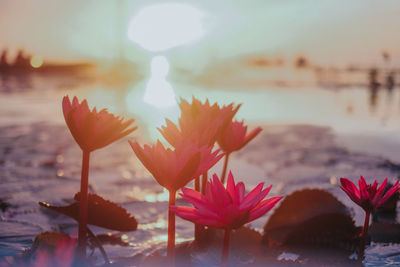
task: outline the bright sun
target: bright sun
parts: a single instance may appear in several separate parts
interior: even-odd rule
[[[148,6],[139,11],[131,20],[128,28],[127,35],[130,40],[138,44],[145,49],[154,52],[163,51],[178,46],[189,43],[201,37],[205,31],[202,22],[204,15],[202,11],[190,5],[177,3],[165,3]]]

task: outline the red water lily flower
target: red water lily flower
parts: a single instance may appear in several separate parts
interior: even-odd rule
[[[199,175],[213,166],[221,158],[223,154],[219,154],[219,150],[212,152],[212,149],[206,146],[200,147],[195,143],[188,144],[184,146],[180,145],[174,150],[164,147],[159,140],[154,146],[144,145],[143,149],[137,142],[128,141],[139,159],[160,185],[172,192],[175,192]]]
[[[243,182],[235,183],[232,173],[230,172],[228,176],[228,180],[226,188],[223,185],[215,173],[211,182],[207,182],[206,195],[203,195],[193,189],[187,188],[182,188],[182,197],[195,207],[189,207],[177,206],[172,208],[178,216],[191,221],[215,228],[232,229],[236,229],[247,223],[252,221],[260,217],[270,210],[283,197],[272,197],[264,200],[273,185],[263,189],[264,183],[259,184],[249,193],[245,196],[245,187]]]
[[[129,134],[137,129],[137,126],[129,128],[129,127],[134,121],[134,119],[124,121],[124,119],[109,113],[105,108],[98,112],[95,107],[91,111],[85,98],[80,104],[76,96],[71,102],[68,96],[65,96],[62,102],[64,117],[72,135],[82,150],[90,152],[97,149],[104,147],[113,142]]]
[[[79,248],[78,255],[82,258],[86,258],[86,252],[88,201],[88,181],[89,169],[90,153],[95,150],[104,147],[113,142],[127,135],[137,129],[137,127],[128,127],[134,122],[133,118],[124,122],[122,118],[115,116],[104,109],[99,112],[94,108],[90,111],[87,101],[83,100],[80,104],[76,96],[71,103],[69,96],[65,96],[62,101],[62,105],[64,117],[70,131],[73,137],[83,151],[81,179],[81,197],[78,238]]]
[[[370,212],[378,208],[384,204],[391,196],[400,190],[399,181],[396,182],[390,189],[385,192],[385,190],[387,183],[387,177],[379,187],[376,179],[373,184],[367,184],[363,176],[361,176],[359,180],[359,190],[354,183],[349,180],[345,178],[340,178],[341,185],[341,189],[358,205],[363,208],[366,212]]]
[[[232,121],[224,130],[218,139],[218,143],[224,152],[229,153],[239,150],[242,148],[254,138],[262,131],[262,127],[258,127],[247,134],[247,126],[245,126],[243,121],[239,122],[240,121]]]
[[[204,113],[198,117],[196,127],[181,127],[181,130],[178,126],[168,119],[166,119],[166,126],[162,126],[158,129],[165,139],[169,143],[174,147],[183,142],[183,141],[196,143],[201,146],[213,146],[215,142],[217,134],[222,123],[221,119],[210,120],[207,113]]]
[[[180,108],[181,112],[181,116],[178,123],[179,127],[170,121],[166,120],[167,126],[162,126],[159,130],[166,140],[174,147],[183,139],[189,140],[197,142],[201,146],[206,145],[213,146],[218,136],[226,125],[229,123],[237,112],[241,105],[234,106],[232,103],[226,106],[221,107],[216,103],[210,105],[208,98],[204,103],[193,97],[191,104],[185,100],[181,98]]]
[[[383,205],[387,200],[400,190],[399,180],[389,189],[385,192],[386,187],[387,183],[387,177],[378,189],[378,184],[376,179],[373,184],[367,184],[363,176],[361,176],[359,180],[359,190],[355,184],[346,178],[340,178],[341,185],[341,189],[358,205],[364,209],[365,213],[365,217],[363,229],[361,235],[360,247],[359,249],[358,258],[361,262],[364,256],[364,254],[366,239],[368,234],[368,230],[370,217],[371,212],[376,209]]]
[[[181,115],[177,125],[166,118],[166,125],[158,129],[163,136],[172,146],[177,147],[178,144],[185,143],[196,143],[200,146],[206,146],[213,147],[218,137],[226,126],[232,119],[237,112],[241,105],[234,106],[233,103],[221,107],[216,103],[211,105],[208,99],[203,103],[194,97],[192,97],[192,104],[182,98],[179,106],[181,111]],[[195,178],[194,188],[198,191],[205,192],[206,183],[208,180],[208,176],[207,172],[204,172],[202,178],[202,185],[200,185],[200,177]],[[201,230],[196,224],[195,229],[195,234],[196,240]]]
[[[239,150],[242,148],[260,133],[263,130],[259,127],[258,127],[247,134],[247,126],[245,126],[243,121],[239,122],[240,121],[231,121],[225,128],[219,136],[217,141],[219,145],[226,154],[223,169],[221,176],[222,183],[224,183],[225,179],[226,172],[228,164],[229,156],[232,152]]]
[[[206,194],[204,195],[190,188],[183,188],[181,196],[194,207],[174,206],[169,208],[179,216],[184,219],[210,227],[225,229],[225,237],[222,261],[224,264],[226,262],[229,245],[229,237],[231,229],[236,229],[262,216],[274,207],[282,198],[281,196],[264,199],[269,192],[272,186],[263,189],[264,183],[259,184],[249,193],[245,196],[245,185],[241,182],[236,184],[231,171],[228,176],[228,180],[226,188],[223,185],[216,174],[214,174],[212,181],[207,183]]]
[[[216,120],[220,120],[223,128],[229,123],[237,112],[241,105],[240,104],[234,107],[233,103],[229,104],[230,105],[220,107],[216,102],[211,106],[208,99],[203,103],[199,100],[194,97],[193,96],[191,104],[182,98],[179,105],[181,110],[180,127],[183,129],[189,129],[199,127],[198,125],[199,121],[205,123],[207,123],[201,119],[205,119],[201,115],[207,114],[206,118],[208,117],[209,122]]]
[[[197,143],[193,143],[177,144],[177,148],[173,150],[169,148],[165,148],[159,141],[153,146],[146,145],[142,148],[138,143],[129,141],[132,148],[138,158],[153,176],[160,185],[169,190],[169,205],[175,205],[176,191],[185,185],[197,176],[211,168],[222,156],[218,151],[212,152],[212,148],[207,146],[199,147]],[[175,235],[175,216],[173,212],[169,210],[168,221],[168,244],[167,253],[172,262],[174,257]]]

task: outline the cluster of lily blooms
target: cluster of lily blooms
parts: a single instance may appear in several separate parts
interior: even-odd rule
[[[260,183],[247,195],[243,181],[236,183],[230,171],[225,187],[225,179],[230,154],[242,148],[262,131],[260,127],[253,130],[248,133],[243,121],[235,121],[234,117],[240,107],[233,104],[221,107],[216,103],[211,105],[207,99],[204,103],[193,97],[192,104],[182,99],[179,105],[181,114],[177,125],[167,119],[166,125],[158,129],[172,148],[166,147],[159,141],[154,144],[141,146],[137,141],[128,141],[137,157],[160,185],[169,191],[168,236],[167,255],[171,264],[175,260],[175,215],[195,223],[195,238],[201,233],[204,226],[225,229],[224,243],[221,264],[226,266],[228,257],[230,232],[262,216],[274,207],[283,198],[279,196],[266,198],[272,186],[264,188],[264,183]],[[79,102],[75,96],[72,101],[66,96],[63,100],[63,111],[66,122],[73,137],[83,151],[78,243],[79,252],[81,257],[86,257],[86,238],[89,160],[91,152],[107,145],[133,132],[137,127],[132,126],[134,119],[128,120],[115,116],[104,109],[100,111],[90,109],[86,100]],[[349,197],[366,211],[366,222],[364,226],[362,243],[360,250],[364,250],[370,214],[372,210],[378,208],[392,195],[400,189],[398,182],[390,189],[385,192],[387,178],[378,189],[376,180],[373,185],[367,185],[361,176],[360,183],[360,190],[350,181],[345,178],[341,178],[342,188]],[[212,179],[208,179],[208,171],[224,156],[224,164],[221,176],[213,174]],[[181,196],[193,206],[175,206],[176,194],[178,190],[182,191]],[[184,187],[194,179],[194,189]],[[214,149],[216,143],[220,148]]]

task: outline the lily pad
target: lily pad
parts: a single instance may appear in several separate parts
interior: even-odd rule
[[[112,230],[115,230],[125,232],[133,231],[137,229],[137,223],[136,219],[127,212],[124,208],[113,202],[104,199],[98,195],[94,194],[89,194],[88,201],[88,224],[97,226]],[[69,205],[65,206],[55,206],[50,204],[46,202],[39,202],[39,205],[50,209],[57,212],[65,215],[79,221],[79,205],[80,193],[77,193],[74,198],[75,202]]]
[[[327,247],[344,248],[352,251],[358,242],[357,240],[360,229],[356,227],[346,207],[330,193],[319,189],[304,189],[306,190],[297,191],[285,197],[279,206],[271,216],[264,228],[263,243],[272,246],[283,246],[302,247],[306,246],[317,247]]]

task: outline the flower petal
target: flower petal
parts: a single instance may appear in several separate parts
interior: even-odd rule
[[[262,216],[275,206],[283,197],[277,196],[279,197],[272,197],[268,199],[266,199],[262,201],[254,208],[250,211],[249,222],[254,220]]]
[[[399,181],[397,180],[395,184],[389,189],[379,201],[377,204],[377,207],[379,207],[383,205],[391,196],[400,190]]]
[[[354,183],[349,180],[346,178],[340,178],[341,186],[342,184],[342,190],[343,188],[347,189],[344,191],[349,192],[349,196],[351,195],[355,198],[360,199],[360,192]]]
[[[368,191],[366,182],[363,176],[361,176],[359,180],[359,184],[361,200],[368,200],[370,196],[370,195]]]

